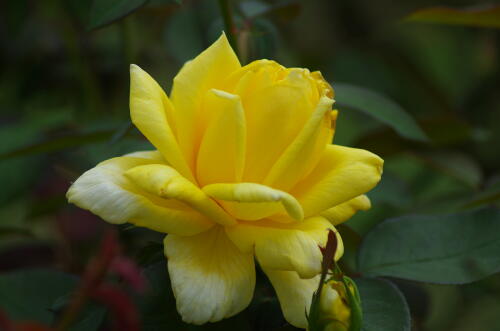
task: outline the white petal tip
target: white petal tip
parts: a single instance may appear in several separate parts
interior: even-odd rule
[[[134,64],[130,64],[130,70],[131,72],[136,71],[142,71],[142,70],[138,65]]]

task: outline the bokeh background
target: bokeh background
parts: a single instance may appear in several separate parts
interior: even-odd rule
[[[382,104],[369,104],[361,111],[337,94],[339,113],[335,143],[369,149],[386,159],[382,183],[370,195],[374,207],[351,218],[344,230],[350,233],[352,244],[344,262],[348,271],[358,239],[376,224],[388,218],[406,214],[454,212],[468,206],[495,203],[500,197],[500,30],[488,27],[436,24],[404,20],[413,12],[430,6],[445,5],[459,8],[484,5],[483,1],[461,0],[371,1],[367,0],[309,1],[232,1],[243,64],[259,58],[274,59],[286,66],[305,67],[320,71],[339,90],[353,85],[377,94]],[[151,0],[125,17],[114,20],[106,16],[109,1],[102,1],[100,12],[90,0],[5,0],[0,3],[0,274],[35,267],[81,274],[109,226],[97,217],[67,204],[64,194],[73,180],[100,161],[134,151],[153,148],[130,123],[128,105],[129,63],[136,63],[148,72],[169,92],[174,76],[184,62],[194,57],[218,37],[225,26],[216,0]],[[432,331],[500,331],[500,275],[494,275],[482,281],[462,286],[418,284],[406,281],[396,281],[409,303],[413,330]],[[214,330],[292,330],[284,321],[272,290],[260,274],[256,298],[250,307],[238,317],[207,327]],[[181,324],[176,312],[166,277],[149,280],[157,297],[137,300],[144,330],[170,330],[199,329]],[[121,226],[119,235],[124,254],[141,266],[162,269],[161,236],[145,229]],[[396,104],[416,121],[429,139],[413,139],[397,131],[398,124],[382,122],[368,113],[383,110],[387,103]],[[7,295],[0,285],[0,295]]]

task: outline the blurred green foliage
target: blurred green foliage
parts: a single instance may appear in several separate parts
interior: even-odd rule
[[[461,211],[488,205],[498,206],[500,195],[500,30],[477,27],[477,18],[465,17],[468,26],[448,25],[450,16],[408,16],[425,7],[448,5],[460,8],[483,4],[475,0],[417,1],[277,1],[233,0],[233,8],[241,59],[244,64],[259,58],[272,58],[285,65],[320,70],[336,89],[339,113],[335,143],[368,149],[385,158],[383,181],[371,194],[372,210],[360,213],[340,228],[347,248],[342,267],[354,277],[359,275],[355,261],[363,236],[385,219],[412,214],[436,214],[443,226],[420,227],[420,239],[434,249],[432,238],[444,238],[462,225]],[[107,225],[94,216],[66,204],[64,195],[72,179],[102,160],[133,151],[153,148],[130,123],[128,109],[128,64],[137,63],[154,76],[167,91],[181,65],[204,49],[219,35],[224,26],[216,1],[120,0],[9,0],[0,2],[0,273],[32,267],[56,268],[68,273],[81,273]],[[404,330],[397,327],[408,322],[407,315],[411,312],[413,330],[435,331],[498,330],[500,279],[494,268],[485,273],[486,279],[462,286],[432,285],[396,280],[397,288],[385,280],[359,279],[359,285],[368,324],[363,330]],[[120,233],[127,254],[143,265],[153,290],[136,299],[146,330],[202,329],[182,324],[176,312],[161,251],[161,236],[144,229],[124,227]],[[284,320],[272,290],[263,275],[259,274],[255,297],[250,307],[238,316],[203,328],[215,330],[293,330]],[[16,296],[11,274],[0,275],[0,307],[16,317],[46,321],[53,317],[43,310],[22,315],[2,299]],[[38,280],[48,291],[39,308],[68,292],[75,279],[62,273],[50,278],[40,270],[35,276],[48,279]],[[498,241],[499,233],[484,234],[475,228],[457,239],[474,245],[487,238]],[[376,227],[366,246],[375,240],[377,250],[391,240],[405,240],[397,230],[389,240],[376,234]],[[487,20],[496,24],[499,17],[489,11]],[[19,290],[28,295],[33,292],[31,287]],[[470,225],[474,218],[467,216],[462,221]],[[380,273],[384,276],[401,276],[401,273]],[[361,254],[376,254],[375,249]],[[409,303],[407,308],[400,291]]]

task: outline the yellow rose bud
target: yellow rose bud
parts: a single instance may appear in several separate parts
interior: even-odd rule
[[[323,286],[320,298],[320,318],[325,321],[324,324],[325,326],[324,331],[348,331],[351,323],[351,310],[345,285],[340,281],[330,280]],[[349,290],[353,293],[353,289]]]
[[[259,263],[275,288],[285,317],[292,325],[305,328],[307,324],[305,313],[321,272],[321,254],[319,247],[325,245],[329,228],[337,233],[338,245],[335,258],[339,259],[343,253],[342,240],[333,226],[347,219],[358,210],[370,208],[369,200],[363,195],[380,181],[383,160],[367,151],[332,144],[337,112],[332,109],[334,93],[331,87],[319,73],[300,68],[286,68],[273,61],[259,60],[242,67],[224,35],[194,59],[186,63],[174,79],[172,90],[169,97],[152,77],[136,65],[131,65],[130,110],[132,121],[156,149],[138,152],[104,161],[78,178],[67,193],[68,200],[114,224],[130,223],[168,234],[164,242],[171,282],[178,310],[184,321],[196,324],[217,321],[231,316],[246,308],[252,299],[255,282],[255,259]]]

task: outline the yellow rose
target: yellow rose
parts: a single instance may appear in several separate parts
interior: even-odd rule
[[[368,209],[371,203],[363,194],[375,186],[381,176],[383,160],[370,152],[331,144],[337,112],[332,110],[333,90],[320,73],[298,68],[285,68],[273,61],[261,60],[242,67],[223,34],[217,41],[193,60],[186,63],[174,79],[173,89],[169,97],[147,73],[135,65],[131,66],[130,110],[133,122],[157,150],[138,152],[104,161],[85,173],[72,185],[67,194],[68,200],[114,224],[130,223],[168,234],[164,242],[172,286],[177,302],[177,308],[184,321],[197,324],[217,321],[242,311],[251,302],[255,283],[254,256],[272,283],[287,321],[298,327],[306,327],[305,311],[318,284],[322,256],[318,247],[325,245],[328,229],[352,216],[358,209]],[[343,252],[340,236],[337,260]]]

